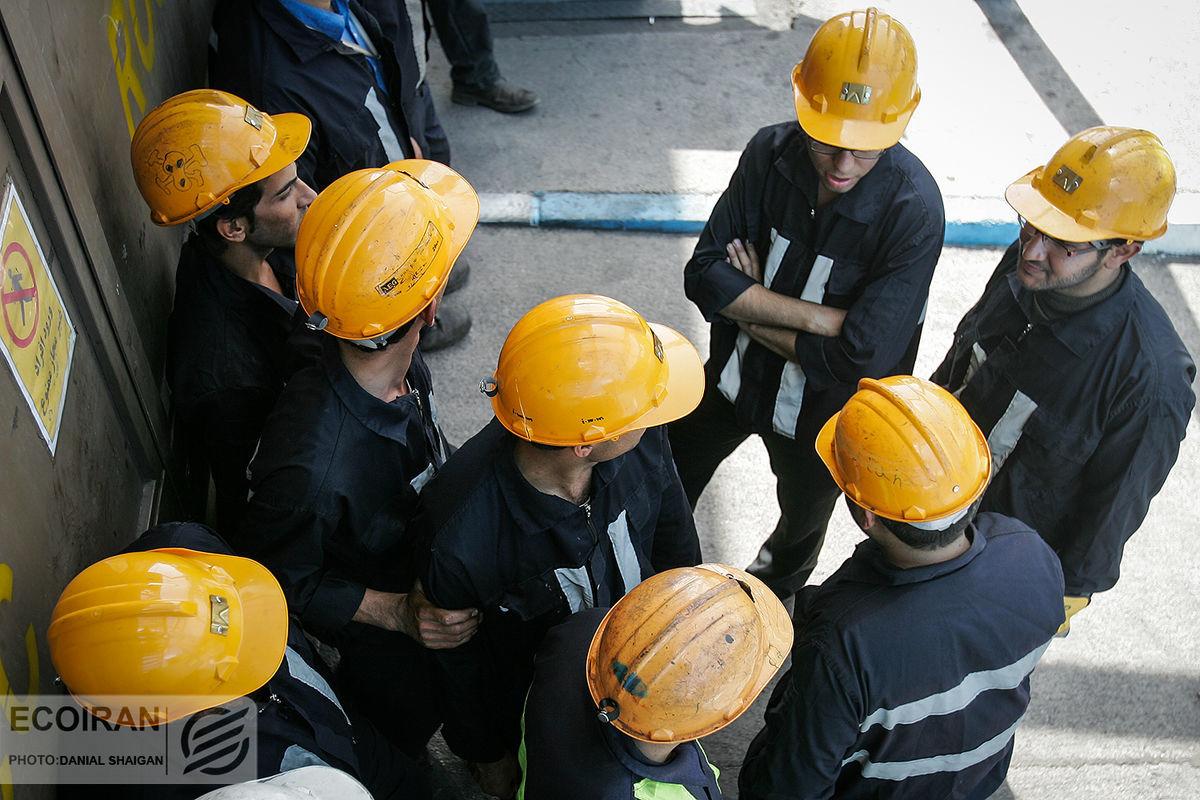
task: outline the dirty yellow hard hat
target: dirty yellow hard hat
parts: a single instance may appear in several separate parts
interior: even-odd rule
[[[492,398],[494,413],[503,426],[519,437],[540,444],[567,446],[594,444],[632,431],[661,425],[684,416],[698,406],[704,387],[703,364],[695,348],[684,336],[663,325],[648,322],[624,303],[603,296],[582,294],[559,297],[539,304],[524,315],[511,330],[501,350],[494,376],[484,380],[481,389]]]
[[[876,150],[890,147],[899,141],[921,97],[916,78],[917,72],[916,50],[910,34],[900,22],[874,8],[840,14],[824,23],[813,37],[803,60],[792,71],[793,92],[798,121],[805,132],[818,141],[847,149]]]
[[[1045,165],[1034,169],[1008,187],[1005,196],[1010,205],[1036,228],[1053,237],[1071,242],[1085,242],[1117,238],[1140,241],[1161,237],[1167,231],[1167,216],[1176,191],[1176,175],[1171,159],[1159,138],[1148,130],[1098,125],[1070,138]]]
[[[757,578],[741,570],[719,564],[706,564],[661,572],[643,581],[615,604],[602,621],[591,642],[587,658],[587,683],[599,717],[633,738],[649,742],[681,742],[696,739],[722,729],[746,710],[783,664],[792,646],[793,628],[787,610],[773,592]]]
[[[46,638],[54,667],[76,701],[86,709],[112,708],[112,698],[134,696],[145,698],[144,707],[157,709],[159,724],[239,698],[261,687],[278,669],[284,657],[288,632],[287,604],[279,584],[264,566],[245,558],[177,549],[161,549],[109,557],[83,570],[66,586],[53,611]],[[165,707],[154,703],[155,696],[168,698]]]
[[[312,327],[370,347],[384,344],[388,336],[420,313],[443,290],[454,265],[475,228],[479,214],[478,194],[460,174],[437,162],[410,158],[378,168],[351,172],[330,184],[311,204],[299,228],[296,249],[298,295]]]
[[[135,131],[131,145],[131,162],[138,189],[150,208],[152,221],[159,225],[175,225],[198,217],[222,204],[238,190],[270,176],[297,160],[307,146],[311,132],[311,121],[301,113],[267,115],[233,94],[209,89],[197,89],[173,96],[147,113]]]
[[[985,437],[956,398],[934,383],[907,375],[879,379],[861,378],[858,391],[822,428],[816,439],[816,449],[838,486],[857,504],[885,518],[937,529],[948,526],[966,511],[983,493],[991,476],[991,456]]]

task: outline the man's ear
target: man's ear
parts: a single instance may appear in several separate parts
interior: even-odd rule
[[[1114,269],[1119,267],[1137,254],[1142,249],[1143,243],[1138,241],[1117,245],[1111,248],[1106,255],[1102,266],[1110,269]]]
[[[594,449],[594,444],[584,444],[582,445],[574,445],[572,449],[575,455],[580,458],[587,458]]]
[[[217,233],[226,240],[232,242],[240,242],[244,241],[248,233],[248,217],[236,217],[234,218],[228,218],[218,219],[215,226]]]
[[[877,518],[875,514],[854,502],[848,495],[844,495],[846,504],[852,518],[857,526],[865,532],[873,527]]]
[[[430,326],[434,324],[439,306],[441,301],[441,294],[438,294],[419,314],[425,325]]]

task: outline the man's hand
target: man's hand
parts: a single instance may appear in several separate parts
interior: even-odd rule
[[[739,239],[735,239],[725,247],[731,264],[760,284],[763,283],[763,272],[754,245],[750,243],[744,243]]]
[[[404,598],[402,606],[403,626],[399,629],[429,649],[448,649],[457,647],[466,642],[475,634],[479,624],[479,613],[477,609],[446,610],[433,605],[426,597],[419,581]]]
[[[1055,635],[1059,638],[1065,637],[1070,632],[1070,622],[1072,617],[1077,613],[1087,607],[1090,603],[1090,597],[1068,596],[1064,596],[1064,611],[1065,619]]]
[[[469,769],[482,791],[501,800],[509,800],[514,797],[520,785],[522,775],[518,760],[510,752],[498,761],[483,763],[469,763]]]
[[[385,629],[404,633],[430,649],[446,649],[456,647],[466,642],[474,635],[479,623],[479,612],[475,609],[449,610],[440,609],[429,602],[418,583],[409,594],[382,592],[368,588],[352,620]]]

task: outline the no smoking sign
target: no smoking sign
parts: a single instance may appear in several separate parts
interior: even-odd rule
[[[73,354],[76,333],[15,186],[10,177],[6,185],[0,222],[0,294],[0,348],[51,452],[55,451]]]

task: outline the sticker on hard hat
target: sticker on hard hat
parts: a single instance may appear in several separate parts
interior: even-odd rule
[[[244,117],[245,122],[256,128],[257,130],[261,130],[263,126],[264,116],[262,112],[252,106],[247,105]]]
[[[612,664],[613,673],[617,678],[620,684],[623,689],[636,697],[645,698],[649,692],[648,687],[642,679],[626,665],[618,661],[614,660]]]
[[[210,595],[210,632],[218,635],[227,636],[229,632],[231,623],[230,616],[230,607],[227,598],[217,595]]]
[[[1079,188],[1083,181],[1081,177],[1068,167],[1064,165],[1055,173],[1052,179],[1053,183],[1060,187],[1070,195]]]
[[[155,182],[165,194],[171,194],[172,190],[187,191],[196,189],[204,184],[202,169],[208,163],[201,148],[196,144],[191,144],[186,153],[178,151],[169,151],[164,155],[157,150],[152,151],[148,163],[149,168],[158,172],[155,178]]]
[[[376,289],[379,294],[385,297],[410,291],[426,274],[442,247],[444,237],[432,222],[427,222],[426,229],[421,240],[394,271],[382,282],[376,285]]]
[[[844,82],[839,97],[842,101],[865,105],[869,103],[871,98],[872,90],[872,86],[849,82]]]

